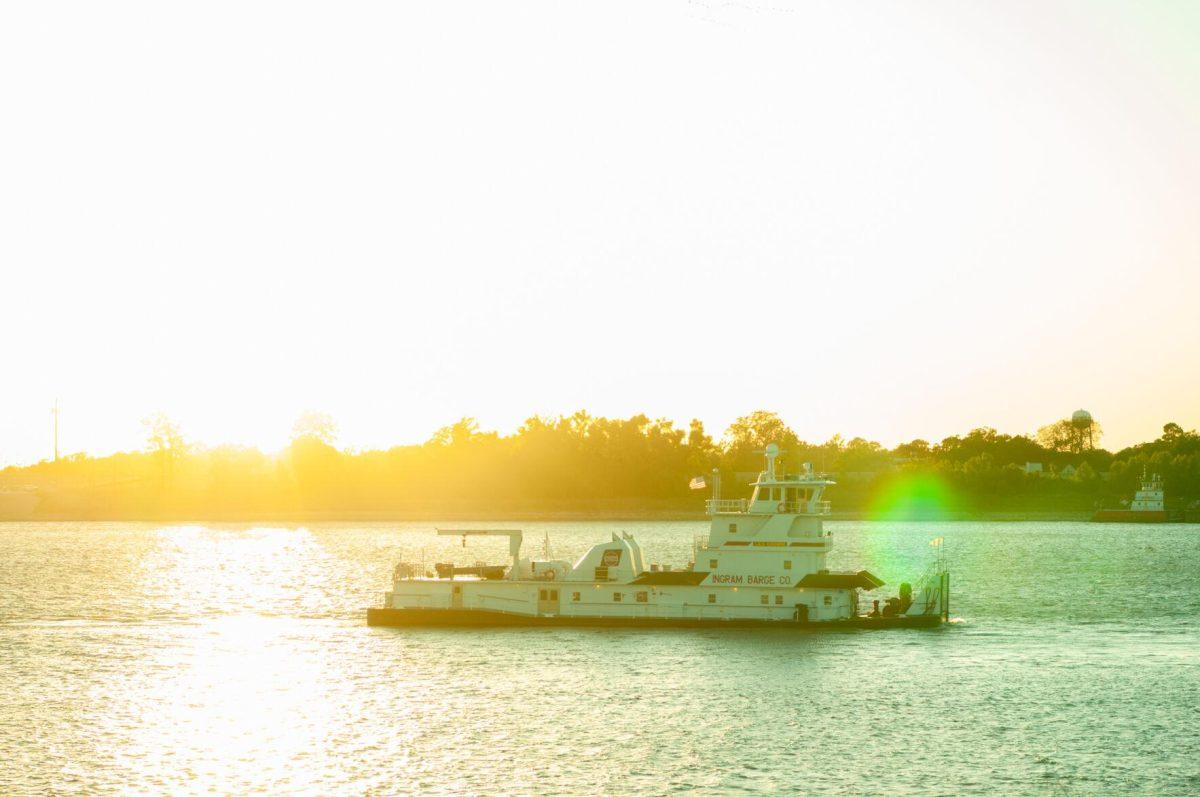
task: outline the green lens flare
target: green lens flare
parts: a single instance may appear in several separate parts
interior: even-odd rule
[[[947,483],[934,474],[918,473],[900,476],[886,484],[870,503],[868,509],[868,517],[873,520],[949,520],[956,510],[961,509],[959,500]]]

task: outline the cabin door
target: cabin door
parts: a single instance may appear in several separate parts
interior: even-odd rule
[[[452,587],[451,608],[456,609],[461,609],[463,605],[462,589],[461,585],[455,585]]]
[[[557,615],[559,608],[559,589],[540,589],[538,595],[538,613],[544,615],[548,614],[553,615]]]

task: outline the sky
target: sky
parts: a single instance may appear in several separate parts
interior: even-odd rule
[[[282,448],[302,411],[325,411],[339,423],[339,445],[359,449],[420,442],[463,415],[507,434],[533,413],[700,418],[717,435],[738,415],[774,409],[804,438],[938,439],[983,425],[1021,434],[1086,407],[1103,426],[1109,449],[1156,437],[1165,421],[1200,427],[1200,4],[1179,2],[831,3],[738,2],[292,3],[9,3],[0,8],[0,343],[0,466],[51,456],[51,405],[61,403],[61,451],[104,454],[145,446],[144,417],[164,411],[192,442]]]

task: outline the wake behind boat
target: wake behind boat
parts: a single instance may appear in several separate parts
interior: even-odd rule
[[[941,555],[916,584],[901,583],[897,595],[882,601],[861,598],[885,585],[868,571],[832,572],[825,565],[834,538],[822,528],[831,506],[821,495],[834,482],[805,464],[802,474],[776,474],[777,445],[766,449],[766,469],[759,474],[750,499],[722,500],[717,478],[707,508],[712,519],[707,540],[695,542],[693,561],[681,569],[646,563],[641,547],[630,534],[623,533],[596,545],[574,564],[564,560],[522,558],[523,532],[515,529],[438,529],[445,536],[477,536],[507,536],[512,564],[463,567],[438,563],[434,578],[405,563],[398,564],[382,607],[367,609],[369,626],[464,626],[778,627],[811,630],[937,626],[949,616],[949,575]]]

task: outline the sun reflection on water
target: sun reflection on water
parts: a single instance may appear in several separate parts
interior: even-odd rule
[[[304,595],[301,588],[311,581],[324,579],[327,574],[319,572],[324,558],[310,531],[305,528],[280,528],[210,529],[189,526],[164,528],[158,532],[159,543],[152,555],[143,562],[143,588],[155,597],[157,603],[185,616],[208,615],[217,616],[240,613],[306,615],[307,606],[297,606],[297,596]]]
[[[971,791],[980,770],[1002,774],[1013,784],[1042,784],[1045,767],[1022,752],[1053,749],[1057,776],[1068,782],[1165,792],[1182,783],[1181,770],[1137,768],[1149,755],[1188,763],[1192,704],[1177,697],[1196,692],[1196,627],[1195,534],[1164,527],[1152,549],[1127,531],[1076,524],[1027,525],[831,522],[836,544],[831,567],[865,566],[890,581],[911,577],[931,555],[928,537],[943,534],[952,547],[957,589],[952,611],[968,620],[937,632],[799,637],[792,634],[501,631],[469,633],[366,628],[362,610],[380,595],[399,552],[427,550],[429,562],[504,556],[504,550],[465,549],[432,536],[429,524],[322,524],[307,528],[32,524],[16,536],[0,528],[0,594],[0,726],[0,794],[187,793],[249,794],[541,793],[779,792],[805,784],[814,792],[855,793],[882,785],[899,794],[928,790],[904,732],[941,716],[932,745],[960,753],[937,762],[938,783],[953,791]],[[677,562],[688,554],[695,523],[526,524],[532,538],[549,527],[559,554],[571,559],[613,531],[629,527],[657,561]],[[1104,600],[1069,601],[1098,583]]]
[[[132,708],[114,716],[126,720],[132,715],[142,718],[132,729],[118,761],[150,782],[177,783],[181,778],[196,778],[218,792],[235,793],[255,783],[270,783],[282,787],[298,787],[296,762],[320,756],[328,729],[333,726],[333,706],[317,697],[325,693],[331,664],[327,647],[311,644],[312,635],[300,628],[305,621],[289,621],[252,615],[233,615],[206,620],[200,633],[179,634],[167,632],[153,656],[141,663],[141,671],[125,682],[127,688],[121,699]]]

